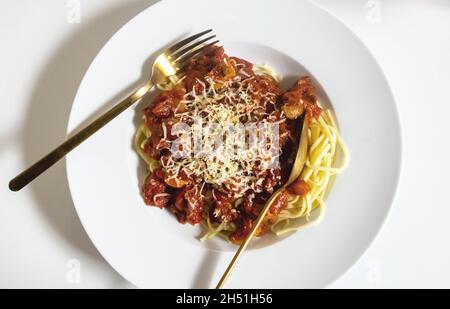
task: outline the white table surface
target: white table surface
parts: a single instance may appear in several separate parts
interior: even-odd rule
[[[64,162],[60,163],[20,193],[11,193],[6,184],[16,173],[45,153],[65,137],[65,131],[72,102],[81,79],[93,58],[112,34],[136,14],[157,0],[0,0],[0,259],[0,288],[132,288],[133,286],[115,272],[104,260],[87,237],[75,212],[67,184]],[[413,288],[450,287],[450,203],[448,199],[450,167],[447,163],[450,151],[450,117],[450,2],[446,0],[315,0],[340,18],[366,43],[384,69],[397,101],[402,124],[403,146],[403,164],[399,190],[390,216],[380,235],[358,263],[329,287],[336,288]],[[80,20],[77,24],[77,1],[80,5]]]

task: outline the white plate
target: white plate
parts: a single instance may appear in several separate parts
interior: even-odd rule
[[[289,79],[310,72],[326,92],[321,94],[323,101],[331,103],[336,113],[343,137],[352,153],[349,168],[337,178],[333,189],[327,199],[328,210],[325,219],[319,226],[299,232],[278,241],[272,237],[259,243],[244,255],[227,284],[231,288],[297,288],[326,286],[347,270],[362,255],[381,228],[392,203],[398,180],[401,152],[399,121],[393,97],[383,74],[373,57],[353,33],[334,17],[319,7],[306,1],[283,1],[233,0],[221,1],[199,0],[182,1],[168,0],[152,6],[134,18],[112,37],[96,58],[83,79],[74,103],[68,127],[69,133],[109,106],[139,82],[148,77],[148,68],[156,52],[180,38],[212,27],[228,53],[255,62],[267,61],[280,73]],[[132,141],[137,123],[140,119],[141,104],[133,109],[128,110],[83,144],[67,158],[69,185],[76,208],[84,227],[97,248],[105,258],[120,274],[138,287],[147,288],[183,288],[213,287],[232,256],[229,246],[219,241],[202,244],[196,240],[197,230],[187,225],[180,225],[167,211],[145,206],[139,194],[138,178],[141,172],[138,158],[132,147]]]

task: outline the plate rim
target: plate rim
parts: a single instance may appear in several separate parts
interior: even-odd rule
[[[365,51],[375,65],[386,87],[389,97],[392,99],[396,129],[394,132],[397,137],[398,143],[396,146],[396,165],[395,178],[392,179],[394,184],[392,194],[386,206],[386,210],[375,233],[369,237],[370,239],[362,248],[350,265],[337,272],[336,276],[321,288],[328,288],[355,267],[355,266],[363,257],[378,238],[385,228],[388,220],[392,213],[394,205],[398,197],[398,189],[400,184],[403,167],[403,137],[401,116],[399,112],[397,100],[385,72],[377,59],[369,48],[359,36],[339,17],[333,12],[321,4],[315,2],[310,0],[305,0],[308,4],[312,5],[325,12],[333,19],[346,29]],[[71,120],[73,116],[74,105],[77,100],[80,90],[93,64],[108,46],[112,40],[118,33],[123,31],[130,23],[141,15],[148,11],[171,2],[176,2],[180,0],[161,0],[150,5],[130,18],[118,29],[111,35],[91,61],[82,78],[79,83],[76,94],[73,100],[66,128],[66,137],[70,136],[76,129],[71,128]],[[73,204],[80,222],[93,245],[107,263],[125,280],[135,287],[140,288],[139,286],[132,282],[120,271],[100,249],[94,241],[92,236],[79,213],[77,206],[74,199],[73,185],[71,185],[70,176],[70,160],[67,156],[65,159],[65,167],[69,191],[70,192]]]

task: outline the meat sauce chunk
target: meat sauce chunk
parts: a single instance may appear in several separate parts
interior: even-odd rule
[[[245,238],[251,230],[253,226],[255,220],[259,214],[262,209],[263,204],[256,204],[251,199],[244,202],[244,209],[248,215],[240,217],[235,223],[236,229],[229,237],[230,241],[236,244],[240,244]],[[276,198],[272,204],[269,210],[258,228],[255,233],[256,236],[261,236],[268,232],[273,224],[277,221],[279,213],[288,206],[288,201],[289,195],[286,190],[282,190]]]
[[[271,226],[277,222],[279,213],[288,206],[288,201],[289,195],[286,190],[282,190],[276,198],[264,218],[257,230],[255,234],[257,236],[261,236],[265,234],[270,230]]]
[[[282,101],[284,104],[282,108],[285,114],[288,119],[295,119],[302,115],[306,111],[307,116],[310,118],[316,118],[320,116],[322,110],[317,105],[317,99],[315,86],[312,83],[310,77],[303,77],[296,83],[286,92],[282,96]]]
[[[247,217],[243,217],[235,222],[236,228],[234,232],[230,234],[229,239],[232,243],[239,245],[245,238],[251,230],[251,229],[253,225],[253,221],[252,219]]]
[[[252,63],[240,58],[236,57],[230,57],[230,59],[234,61],[236,63],[237,75],[244,79],[247,78],[254,76],[255,76],[255,73],[253,71],[253,65]]]
[[[204,83],[205,77],[210,72],[217,66],[222,63],[225,58],[229,58],[225,54],[223,47],[213,47],[203,54],[197,57],[190,59],[186,71],[186,77],[184,80],[184,85],[189,92],[194,89],[198,92],[203,91],[203,87],[201,83]]]
[[[215,202],[211,209],[210,218],[212,222],[216,222],[220,223],[225,222],[233,222],[238,218],[239,214],[237,210],[236,210],[234,206],[235,198],[230,197],[225,194],[213,189],[214,190]]]
[[[245,85],[250,88],[249,93],[255,101],[259,103],[259,106],[263,109],[271,112],[274,108],[273,104],[268,104],[269,101],[274,101],[281,92],[280,88],[276,81],[271,78],[267,76],[261,75],[257,75],[250,79],[244,80]]]
[[[142,188],[142,193],[144,201],[147,205],[152,205],[157,207],[162,208],[166,207],[169,202],[171,198],[171,194],[167,193],[168,189],[164,181],[164,173],[162,169],[158,169],[148,176]]]
[[[183,87],[179,87],[172,90],[164,91],[159,94],[155,99],[153,104],[143,112],[146,114],[150,113],[158,118],[168,118],[172,116],[179,103],[183,98],[186,93]]]
[[[171,210],[177,217],[180,223],[184,223],[188,222],[193,225],[200,223],[202,216],[204,205],[200,191],[200,187],[195,184],[193,185],[186,186],[178,192],[175,199],[175,203],[172,205]]]
[[[300,177],[290,185],[287,188],[287,190],[291,193],[296,195],[303,196],[307,194],[311,189],[309,185],[303,180]]]

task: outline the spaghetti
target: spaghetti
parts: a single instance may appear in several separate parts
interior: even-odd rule
[[[206,229],[201,241],[216,236],[220,236],[237,244],[244,239],[265,203],[273,192],[285,182],[289,174],[296,152],[298,139],[303,121],[308,123],[308,153],[305,166],[299,178],[280,193],[257,231],[257,237],[271,231],[278,235],[299,229],[293,222],[300,217],[310,222],[301,227],[306,227],[319,220],[309,221],[312,212],[316,209],[323,215],[325,207],[324,199],[333,177],[345,167],[348,156],[331,113],[323,110],[317,101],[314,85],[308,77],[303,77],[287,91],[281,91],[278,84],[280,78],[267,65],[255,66],[244,60],[227,56],[221,47],[214,47],[212,51],[191,61],[182,80],[173,80],[167,85],[158,85],[161,92],[150,106],[144,110],[144,123],[138,128],[134,142],[136,150],[148,167],[149,174],[142,187],[142,194],[146,204],[168,209],[175,214],[181,223],[201,224]],[[335,167],[335,156],[341,150],[344,160],[341,167]]]

